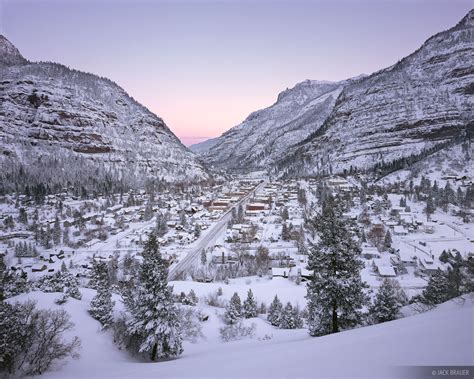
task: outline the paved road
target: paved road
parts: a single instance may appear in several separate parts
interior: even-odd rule
[[[259,190],[264,186],[266,182],[262,182],[252,191],[240,200],[222,216],[220,220],[210,228],[205,231],[192,247],[187,248],[183,253],[178,263],[171,266],[169,272],[169,280],[175,280],[177,276],[193,267],[196,267],[200,260],[201,251],[206,248],[213,245],[220,235],[225,232],[228,222],[231,218],[232,214],[232,208],[236,208],[240,205],[244,206],[245,204],[255,192]]]

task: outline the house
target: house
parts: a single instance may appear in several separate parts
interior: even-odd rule
[[[287,278],[289,277],[290,271],[292,269],[288,268],[272,267],[271,272],[272,270],[272,278],[280,277]]]
[[[405,227],[401,225],[395,225],[393,229],[393,233],[396,235],[407,235],[408,233],[407,229],[405,229]]]
[[[247,203],[246,209],[249,211],[264,211],[266,208],[266,204],[264,203],[249,203],[248,205]]]
[[[361,256],[366,259],[380,258],[381,256],[376,247],[367,246],[363,246],[362,249]]]
[[[430,275],[430,274],[434,274],[437,270],[442,268],[441,264],[440,263],[435,261],[432,257],[427,256],[425,257],[419,257],[418,260],[418,265],[420,270],[424,273]]]
[[[396,272],[393,266],[377,266],[377,272],[381,277],[385,278],[392,277],[396,277]]]
[[[48,267],[44,264],[37,264],[33,265],[31,269],[32,269],[32,272],[41,272],[46,270],[47,268]]]
[[[437,225],[433,222],[425,222],[423,225],[423,229],[425,233],[433,234],[435,231],[435,225]]]
[[[396,254],[400,262],[401,263],[405,266],[416,266],[417,257],[416,250],[414,252],[411,247],[405,244],[401,244],[399,249],[396,250]]]
[[[302,281],[304,281],[311,280],[311,279],[313,276],[314,272],[310,270],[308,270],[304,268],[300,269],[298,269],[298,272],[301,277]]]

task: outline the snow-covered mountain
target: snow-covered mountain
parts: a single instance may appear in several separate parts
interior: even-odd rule
[[[73,182],[76,177],[89,175],[99,180],[102,174],[132,181],[151,177],[168,181],[200,180],[206,178],[208,174],[195,155],[182,144],[161,119],[133,99],[120,87],[108,79],[70,69],[60,64],[39,62],[29,63],[5,37],[0,36],[0,164],[5,179],[12,179],[20,172],[36,179]]]
[[[234,127],[212,142],[211,147],[202,148],[207,141],[195,146],[195,151],[202,156],[203,160],[215,166],[246,170],[270,168],[276,173],[296,176],[347,172],[354,171],[371,171],[375,168],[382,172],[407,165],[468,136],[474,126],[474,10],[471,10],[455,27],[431,37],[415,52],[392,66],[365,77],[359,77],[336,83],[307,80],[280,94],[276,103],[270,107],[253,113],[242,123]]]
[[[204,141],[194,144],[190,146],[189,147],[190,150],[197,154],[202,154],[206,152],[216,144],[220,140],[217,138],[211,138]]]
[[[417,51],[388,68],[345,86],[339,97],[333,110],[323,126],[278,163],[277,167],[291,175],[349,172],[353,170],[364,171],[376,168],[384,172],[403,167],[452,143],[459,141],[472,134],[474,127],[474,10],[471,10],[457,25],[428,39]]]
[[[201,155],[204,161],[217,167],[255,169],[267,167],[283,157],[289,147],[305,139],[315,130],[320,127],[331,111],[342,89],[349,81],[336,82],[316,81],[307,80],[279,94],[276,102],[270,107],[251,113],[245,121],[226,132],[220,137],[197,144],[192,147],[193,151]]]

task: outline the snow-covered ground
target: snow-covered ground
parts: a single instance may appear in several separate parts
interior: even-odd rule
[[[316,338],[309,337],[305,329],[295,331],[275,329],[260,319],[247,320],[256,324],[257,332],[255,338],[235,342],[223,343],[217,339],[218,318],[209,307],[205,309],[211,316],[204,327],[207,340],[194,344],[186,343],[184,353],[179,359],[167,362],[145,363],[134,361],[126,352],[118,350],[110,333],[101,331],[99,323],[87,314],[88,304],[95,291],[83,289],[83,300],[70,299],[63,307],[71,314],[75,327],[73,333],[82,339],[81,357],[77,360],[71,360],[44,374],[45,378],[160,378],[177,377],[184,378],[261,377],[284,378],[361,377],[369,378],[394,377],[407,377],[407,373],[415,374],[411,366],[474,365],[473,342],[474,299],[472,295],[450,301],[429,312],[386,323]],[[40,308],[58,308],[54,301],[58,294],[34,292],[16,297],[12,301],[24,301],[29,298],[37,301]]]

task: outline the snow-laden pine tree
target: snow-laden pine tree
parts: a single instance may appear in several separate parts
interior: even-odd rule
[[[53,244],[56,246],[60,244],[61,240],[61,236],[62,232],[58,216],[56,216],[52,233]]]
[[[449,292],[450,286],[448,281],[447,276],[444,272],[439,269],[435,273],[430,276],[427,287],[423,291],[421,296],[422,300],[425,304],[434,305],[442,303],[449,300]]]
[[[241,300],[238,294],[235,292],[231,298],[227,306],[224,314],[224,318],[227,323],[232,325],[233,324],[237,323],[242,317],[242,309]]]
[[[288,302],[281,312],[280,322],[279,327],[283,329],[295,329],[296,327],[296,323],[294,317],[294,313],[293,308],[290,302]]]
[[[247,318],[251,318],[256,317],[258,316],[257,303],[254,298],[253,293],[251,289],[249,289],[246,300],[243,303],[242,312],[244,317]]]
[[[384,242],[384,246],[386,249],[390,249],[392,244],[392,239],[391,235],[390,230],[387,230],[386,234],[385,235]]]
[[[380,286],[375,298],[374,302],[370,308],[370,317],[374,323],[380,323],[396,319],[398,313],[402,305],[402,304],[399,298],[398,292],[393,280],[385,278]]]
[[[332,196],[328,195],[322,206],[322,212],[309,222],[319,235],[319,242],[311,245],[308,260],[308,270],[315,272],[307,286],[308,314],[309,335],[316,336],[339,332],[339,330],[353,327],[361,322],[362,315],[361,308],[370,301],[364,290],[369,286],[361,280],[360,274],[363,264],[358,258],[361,249],[355,241],[347,224],[342,215],[342,211]]]
[[[280,324],[280,320],[283,306],[277,295],[276,294],[272,302],[269,307],[267,316],[267,320],[274,326],[279,326]]]
[[[108,267],[105,262],[93,260],[93,277],[97,293],[91,301],[89,313],[102,324],[104,328],[108,327],[113,321],[113,310],[115,303],[112,299],[112,296],[110,288],[110,282],[108,274]]]
[[[128,332],[139,341],[138,353],[149,354],[151,361],[166,358],[175,358],[182,353],[182,338],[179,312],[174,303],[172,290],[167,281],[168,273],[167,264],[161,256],[155,235],[151,234],[145,245],[143,252],[143,262],[140,267],[138,286],[133,303],[128,303],[132,317],[127,323]]]

